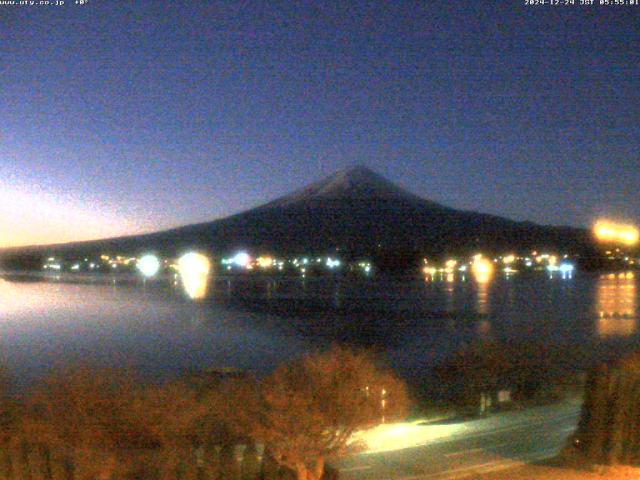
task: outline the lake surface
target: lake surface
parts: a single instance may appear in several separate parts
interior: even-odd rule
[[[637,347],[640,336],[638,329],[639,280],[632,274],[591,274],[578,272],[568,279],[541,272],[509,276],[497,275],[489,282],[480,284],[470,278],[402,279],[367,278],[355,279],[278,279],[243,277],[218,278],[212,282],[207,299],[192,302],[173,281],[146,282],[130,277],[69,276],[45,281],[0,281],[0,358],[25,385],[61,363],[80,362],[102,365],[134,367],[152,378],[170,377],[181,372],[209,367],[233,367],[265,373],[282,361],[334,341],[377,347],[404,376],[416,379],[464,345],[482,339],[512,344],[539,343],[555,351],[556,369],[573,370],[587,367],[595,361]]]

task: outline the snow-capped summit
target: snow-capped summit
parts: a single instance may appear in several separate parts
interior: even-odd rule
[[[268,203],[265,207],[272,208],[283,207],[302,202],[341,199],[400,199],[412,202],[422,200],[418,197],[399,187],[377,173],[364,166],[357,166],[341,170],[317,182],[311,184],[290,194]]]

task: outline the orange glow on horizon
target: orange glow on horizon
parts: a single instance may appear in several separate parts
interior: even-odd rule
[[[97,239],[156,230],[151,226],[144,228],[125,218],[106,205],[99,205],[89,199],[78,198],[43,190],[36,185],[34,188],[3,183],[0,179],[0,248],[53,244]]]

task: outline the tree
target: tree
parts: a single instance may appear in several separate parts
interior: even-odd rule
[[[130,416],[143,426],[143,430],[150,440],[149,445],[153,451],[146,463],[154,466],[146,470],[156,471],[152,477],[162,479],[189,478],[189,474],[195,475],[194,471],[200,468],[196,452],[204,442],[206,431],[203,420],[206,416],[206,408],[199,400],[195,391],[181,380],[163,385],[151,385],[141,389],[130,409]],[[135,459],[140,463],[142,459]]]
[[[27,398],[26,412],[21,429],[24,440],[20,449],[24,451],[25,463],[31,452],[42,451],[47,479],[53,472],[61,464],[67,478],[112,478],[116,471],[121,470],[126,462],[123,453],[152,447],[152,440],[140,419],[131,414],[138,389],[133,379],[126,374],[112,370],[85,368],[81,367],[62,371],[44,380]]]
[[[585,398],[576,436],[577,444],[588,459],[599,464],[619,464],[640,465],[640,353],[635,353],[610,366],[603,364],[591,371],[585,386]]]
[[[225,397],[242,401],[242,408],[232,408],[228,415],[238,427],[257,441],[264,443],[266,451],[276,462],[293,470],[299,480],[319,480],[323,473],[326,460],[343,455],[351,449],[350,442],[355,431],[367,428],[405,414],[408,403],[405,384],[390,371],[379,367],[370,353],[335,346],[325,352],[309,354],[294,362],[280,366],[274,373],[262,382],[246,382],[227,388]]]
[[[493,342],[482,341],[468,346],[455,353],[443,366],[439,368],[440,382],[450,392],[454,393],[454,400],[459,406],[478,408],[480,404],[480,398],[482,394],[491,395],[496,393],[501,383],[506,378],[509,371],[510,365],[502,346]]]
[[[225,436],[224,424],[211,412],[204,393],[186,381],[176,381],[160,385],[142,385],[125,371],[78,367],[58,372],[43,380],[26,398],[26,405],[12,445],[13,461],[11,465],[0,465],[0,472],[11,470],[18,473],[16,478],[56,478],[102,480],[128,478],[148,478],[165,479],[224,478],[212,445],[221,445],[235,441],[235,437]]]

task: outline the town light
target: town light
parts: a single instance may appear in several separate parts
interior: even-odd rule
[[[257,265],[261,268],[269,268],[274,264],[274,260],[270,257],[266,256],[261,256],[256,259],[256,261]]]
[[[516,259],[515,255],[511,254],[504,257],[503,258],[503,263],[507,265],[512,264],[515,260]]]
[[[631,246],[636,245],[640,239],[640,232],[635,226],[626,224],[619,224],[606,220],[600,220],[596,222],[593,230],[595,236],[598,241],[608,243],[616,243]]]
[[[571,264],[566,263],[562,263],[559,268],[559,270],[563,273],[568,273],[573,272],[574,268],[575,267]]]
[[[149,254],[141,257],[137,264],[137,268],[146,278],[152,277],[156,275],[160,268],[160,261],[155,255]]]
[[[437,269],[434,267],[424,267],[423,270],[423,272],[427,275],[433,276],[437,273]]]
[[[233,263],[240,267],[247,267],[247,265],[251,262],[251,258],[248,253],[244,252],[238,252],[232,259]]]
[[[494,267],[493,263],[489,260],[485,258],[480,255],[475,255],[472,266],[472,272],[476,281],[479,283],[487,283],[490,281],[494,271]]]
[[[206,295],[208,284],[208,277],[210,269],[210,260],[205,256],[195,252],[190,252],[183,255],[178,261],[178,267],[183,286],[188,296],[193,299],[198,299],[202,298]]]
[[[341,264],[340,260],[336,259],[332,259],[331,257],[328,257],[326,261],[326,264],[328,268],[336,268],[340,266]]]

